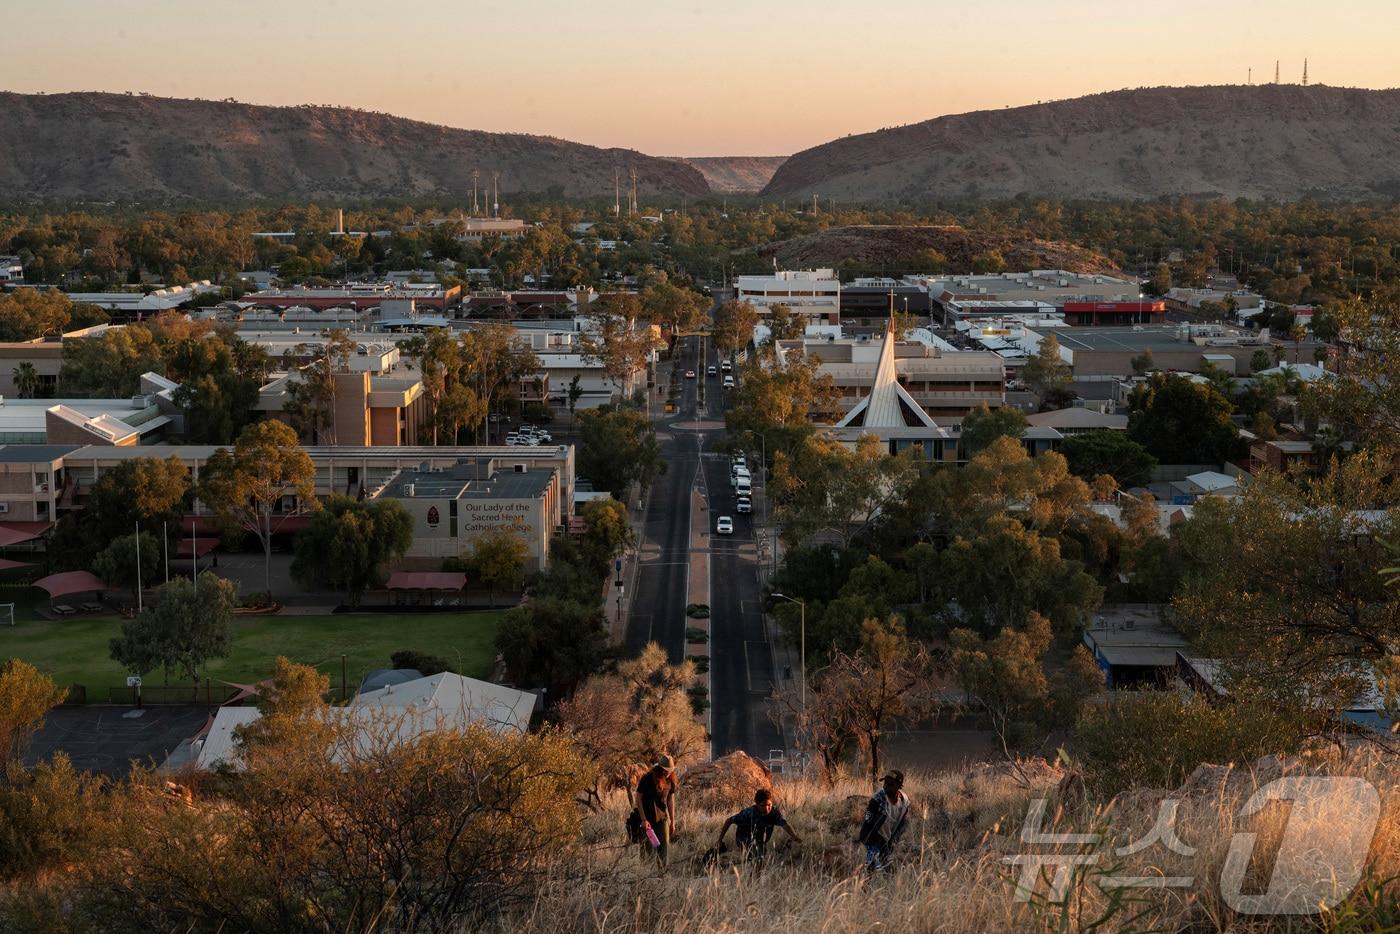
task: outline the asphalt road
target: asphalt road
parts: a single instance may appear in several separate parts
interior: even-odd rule
[[[722,428],[698,431],[672,428],[670,424],[702,418],[723,423],[725,400],[720,376],[706,377],[706,366],[721,363],[708,341],[702,361],[699,338],[685,338],[675,363],[675,376],[684,383],[679,412],[658,416],[662,450],[669,469],[653,486],[644,523],[645,532],[636,594],[627,628],[627,649],[635,654],[651,640],[663,646],[674,662],[684,657],[692,491],[699,482],[709,504],[711,606],[712,750],[718,756],[739,748],[760,759],[783,747],[782,735],[766,713],[776,667],[763,618],[754,544],[755,515],[739,515],[729,476],[729,459],[712,450],[725,436]],[[714,524],[719,515],[735,518],[734,536],[713,536]],[[707,384],[703,414],[698,406],[698,383]],[[696,370],[697,379],[684,380],[686,369]],[[697,475],[703,463],[703,480]]]

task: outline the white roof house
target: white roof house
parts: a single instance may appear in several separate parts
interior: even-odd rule
[[[380,742],[401,743],[433,731],[461,730],[478,723],[496,732],[525,731],[537,701],[536,694],[446,672],[359,694],[345,707],[331,708],[331,715],[347,718],[353,725],[363,746]],[[221,707],[203,740],[197,740],[195,757],[198,767],[208,769],[223,764],[238,766],[238,752],[234,730],[258,719],[261,713],[254,707]]]

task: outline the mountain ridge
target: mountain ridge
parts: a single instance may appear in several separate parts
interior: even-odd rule
[[[1151,198],[1176,195],[1291,199],[1314,196],[1350,200],[1390,196],[1400,192],[1400,91],[1293,85],[1229,85],[1208,87],[1132,89],[1019,107],[948,115],[913,124],[838,139],[794,154],[779,168],[761,194],[767,196],[819,195],[849,201],[911,201],[952,197]]]
[[[0,91],[0,106],[8,117],[0,126],[0,198],[28,201],[46,199],[129,200],[361,198],[427,196],[470,192],[473,168],[480,172],[479,184],[489,189],[493,172],[499,172],[501,194],[556,194],[567,197],[612,196],[615,172],[636,168],[642,192],[699,195],[710,192],[702,174],[690,165],[629,150],[600,148],[546,136],[466,130],[350,108],[262,105],[99,92],[27,94]]]

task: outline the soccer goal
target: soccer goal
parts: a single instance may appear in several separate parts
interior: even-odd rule
[[[6,604],[0,604],[0,621],[7,621],[10,626],[15,626],[14,602]]]

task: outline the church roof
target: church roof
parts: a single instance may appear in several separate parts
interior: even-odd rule
[[[885,333],[876,371],[870,393],[859,401],[836,426],[839,427],[894,428],[911,427],[937,427],[933,420],[899,382],[895,361],[895,349],[896,337],[894,320],[892,316]]]

